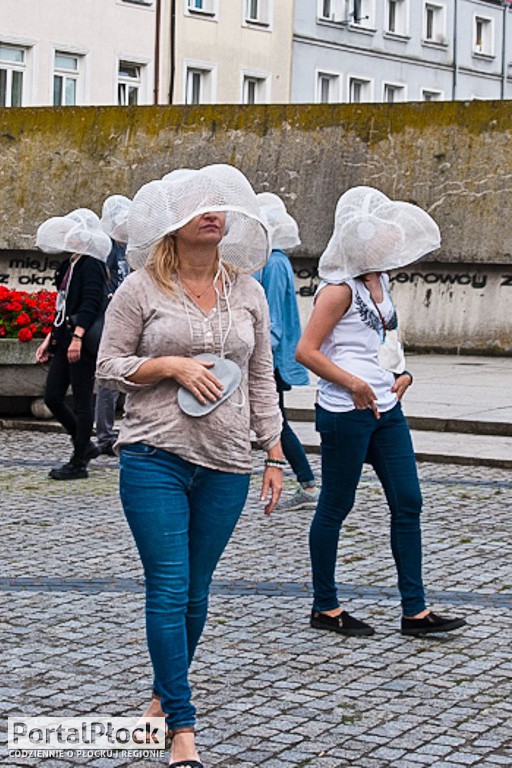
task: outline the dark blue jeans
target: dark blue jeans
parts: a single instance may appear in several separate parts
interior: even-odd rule
[[[299,483],[304,487],[310,487],[316,485],[316,481],[303,446],[295,433],[290,426],[287,418],[284,403],[284,391],[288,391],[292,388],[284,382],[276,368],[274,372],[279,399],[279,405],[283,419],[283,425],[281,435],[281,441],[283,453],[296,476]]]
[[[206,621],[209,589],[214,570],[239,518],[247,497],[250,475],[215,471],[190,463],[173,454],[141,443],[122,447],[120,458],[120,491],[122,503],[143,564],[146,582],[146,626],[148,646],[154,672],[154,691],[160,698],[170,729],[194,725],[195,713],[188,681],[188,670]]]
[[[321,436],[322,466],[322,488],[317,509],[310,530],[310,549],[312,564],[315,609],[321,611],[335,609],[339,606],[335,581],[336,560],[341,525],[353,506],[357,487],[365,460],[373,466],[382,484],[391,514],[391,547],[397,570],[403,615],[413,616],[426,608],[422,576],[422,559],[420,517],[422,502],[413,448],[408,425],[399,404],[376,420],[370,409],[336,413],[316,406],[316,427]]]

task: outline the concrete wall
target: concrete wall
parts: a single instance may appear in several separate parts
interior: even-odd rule
[[[31,251],[37,225],[46,218],[83,205],[99,211],[104,197],[115,192],[132,196],[140,185],[180,166],[198,167],[212,162],[229,162],[243,170],[258,191],[269,190],[280,194],[300,224],[303,245],[294,259],[298,264],[315,263],[330,236],[336,199],[348,188],[360,184],[374,185],[394,199],[412,200],[430,212],[440,225],[444,245],[416,272],[437,270],[447,277],[440,280],[417,278],[394,282],[394,292],[404,319],[408,320],[407,335],[410,345],[512,353],[509,306],[512,295],[512,217],[510,213],[512,178],[511,106],[509,102],[461,102],[397,105],[354,105],[161,107],[3,110],[0,114],[0,252],[0,282],[11,284],[15,276],[7,269],[19,251]],[[475,289],[460,275],[488,273],[486,286]],[[303,300],[309,309],[308,280]],[[44,268],[34,268],[33,274],[42,274]],[[462,322],[464,312],[471,323]]]

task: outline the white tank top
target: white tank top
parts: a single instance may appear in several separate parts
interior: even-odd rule
[[[385,412],[394,407],[398,400],[396,395],[390,391],[395,379],[392,372],[386,370],[379,365],[378,358],[379,349],[384,339],[383,325],[376,307],[368,290],[361,279],[356,278],[345,281],[353,293],[350,307],[322,344],[321,352],[343,370],[360,378],[370,385],[375,393],[379,412]],[[317,403],[328,411],[345,412],[355,408],[351,393],[341,385],[319,378]],[[389,282],[388,276],[383,274],[380,279],[383,290],[383,301],[377,306],[389,331],[397,327],[396,311],[387,289]],[[320,285],[318,291],[322,290],[327,284],[324,280]]]

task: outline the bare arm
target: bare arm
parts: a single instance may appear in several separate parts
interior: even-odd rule
[[[296,349],[296,359],[319,376],[348,390],[351,394],[356,408],[361,409],[371,408],[376,418],[379,418],[376,402],[376,396],[372,389],[366,382],[342,369],[321,352],[321,346],[334,327],[343,317],[349,308],[352,300],[352,292],[347,284],[340,285],[329,285],[322,289],[316,299],[312,314]]]

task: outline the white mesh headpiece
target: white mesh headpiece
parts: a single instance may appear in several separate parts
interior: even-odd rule
[[[36,234],[36,246],[44,252],[53,254],[65,252],[89,255],[105,262],[111,249],[111,240],[100,227],[99,219],[96,214],[88,209],[78,209],[64,216],[51,218],[42,223],[39,227]]]
[[[167,175],[165,180],[152,181],[142,187],[134,197],[128,217],[128,235],[127,260],[135,270],[144,265],[154,245],[166,235],[179,229],[200,214],[211,212],[227,212],[229,224],[219,247],[222,260],[239,268],[242,272],[251,273],[263,266],[269,254],[269,235],[267,227],[260,214],[255,193],[246,177],[236,168],[223,164],[207,166],[198,170],[180,169]]]
[[[440,231],[432,217],[414,204],[392,201],[381,192],[373,188],[361,186],[350,189],[341,196],[336,207],[334,231],[320,260],[318,269],[320,277],[328,282],[339,283],[362,274],[375,271],[381,272],[405,266],[418,260],[430,252],[440,247]]]
[[[78,208],[65,215],[66,217],[79,224],[83,227],[92,231],[97,230],[100,226],[100,219],[94,211],[86,208]]]
[[[127,197],[122,195],[113,195],[105,199],[102,209],[101,226],[105,233],[115,240],[122,243],[126,243],[128,239],[128,229],[127,227],[128,215],[131,204],[131,200]]]
[[[266,219],[270,229],[271,237],[271,245],[273,249],[279,249],[286,250],[294,248],[301,244],[298,226],[294,218],[287,212],[285,204],[277,195],[268,192],[264,192],[256,195],[261,213]]]

